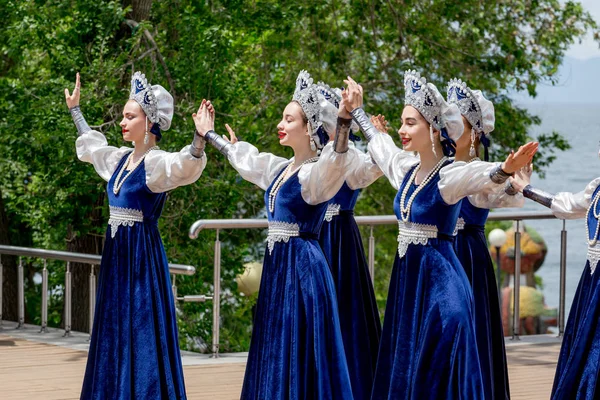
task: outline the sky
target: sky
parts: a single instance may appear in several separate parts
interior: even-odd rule
[[[600,57],[600,50],[597,43],[592,40],[591,34],[589,34],[587,38],[580,44],[579,43],[575,44],[567,51],[566,56],[569,57],[581,60],[586,60],[591,58]],[[579,0],[586,10],[590,12],[595,20],[600,24],[600,0]]]

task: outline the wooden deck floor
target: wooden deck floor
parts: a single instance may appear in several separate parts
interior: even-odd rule
[[[8,330],[2,330],[0,334],[0,399],[7,400],[44,399],[48,400],[79,399],[87,354],[85,350],[78,350],[17,337]],[[549,399],[553,376],[560,345],[555,340],[548,343],[527,343],[509,344],[507,348],[512,400]],[[208,399],[212,400],[227,399],[239,399],[245,364],[238,362],[212,362],[201,365],[184,365],[184,369],[188,399],[193,400]]]

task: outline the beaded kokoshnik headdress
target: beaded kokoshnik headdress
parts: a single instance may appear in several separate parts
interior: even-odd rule
[[[136,71],[131,80],[131,86],[129,99],[137,102],[143,110],[148,120],[154,124],[150,131],[160,140],[162,136],[161,131],[169,130],[173,116],[174,104],[173,97],[165,88],[160,85],[150,85],[143,73]]]
[[[454,78],[448,83],[447,94],[447,98],[448,102],[457,105],[461,113],[469,122],[472,127],[473,134],[478,136],[485,149],[485,160],[488,160],[488,149],[490,145],[490,141],[488,135],[494,130],[495,124],[495,113],[493,103],[485,98],[483,94],[480,90],[471,90],[466,83],[459,79]]]
[[[313,79],[307,71],[302,70],[299,74],[296,80],[296,87],[292,99],[300,105],[307,118],[311,131],[311,136],[315,143],[318,149],[322,149],[329,140],[329,136],[328,132],[334,132],[336,128],[338,107],[341,100],[341,95],[337,93],[326,84],[321,82],[314,84]]]
[[[430,83],[415,70],[407,70],[404,74],[405,98],[405,106],[411,106],[418,110],[429,124],[431,128],[440,131],[440,138],[445,154],[450,156],[455,153],[454,142],[462,135],[464,127],[458,107],[454,104],[447,103],[436,87],[436,86]]]

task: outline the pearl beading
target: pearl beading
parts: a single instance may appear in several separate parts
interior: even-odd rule
[[[110,216],[108,223],[110,227],[111,233],[111,238],[115,237],[119,226],[128,226],[132,227],[136,222],[143,222],[144,220],[143,211],[129,208],[125,208],[113,206],[109,206]]]
[[[423,190],[444,165],[448,158],[444,156],[429,173],[423,181],[418,186],[410,197],[407,204],[406,199],[409,189],[414,182],[421,167],[420,162],[418,165],[413,171],[409,179],[402,192],[400,202],[400,206],[401,218],[404,223],[408,222],[414,200],[421,190]]]
[[[288,243],[291,237],[299,237],[300,234],[299,229],[299,225],[296,223],[292,223],[280,221],[269,221],[268,233],[266,241],[269,252],[271,255],[274,248],[275,243],[280,242]]]
[[[456,235],[460,230],[464,230],[466,224],[464,219],[461,217],[459,217],[457,221],[457,222],[453,235]]]
[[[409,245],[427,245],[429,240],[430,239],[437,238],[438,234],[438,228],[434,225],[422,224],[402,221],[398,219],[399,231],[397,239],[398,243],[398,253],[400,258],[405,257]]]
[[[333,217],[338,216],[340,213],[341,205],[339,204],[328,204],[328,206],[324,217],[324,221],[328,222],[332,222]]]
[[[132,151],[129,155],[126,161],[116,177],[113,187],[113,192],[116,196],[127,179],[137,168],[141,164],[145,158],[151,151],[159,149],[159,146],[152,146],[134,163],[132,167],[121,181],[121,178],[124,172],[131,161],[134,152]]]
[[[275,203],[276,197],[278,192],[285,181],[287,176],[293,165],[293,161],[287,165],[285,169],[279,176],[271,188],[269,192],[269,202],[268,206],[269,212],[274,213]],[[318,161],[318,157],[313,157],[301,163],[299,167],[290,175],[292,175],[301,169],[302,166],[306,164]]]

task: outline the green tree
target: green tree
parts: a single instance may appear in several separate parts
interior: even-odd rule
[[[82,109],[89,123],[106,134],[110,144],[123,145],[117,124],[128,93],[129,79],[134,70],[143,70],[152,82],[164,85],[175,95],[176,109],[172,129],[166,132],[160,147],[174,152],[190,142],[193,132],[192,114],[204,97],[213,100],[217,110],[217,132],[224,132],[223,123],[232,125],[240,137],[263,150],[290,156],[290,151],[279,147],[275,132],[282,110],[290,99],[299,69],[307,69],[317,79],[339,87],[346,75],[351,75],[365,86],[367,111],[383,113],[397,129],[403,98],[402,71],[415,67],[442,89],[446,80],[456,76],[483,90],[496,103],[497,125],[491,157],[501,157],[508,149],[526,141],[530,127],[540,122],[537,117],[515,106],[507,94],[515,90],[528,90],[533,97],[540,82],[554,82],[566,48],[591,30],[598,37],[597,25],[578,2],[549,0],[482,1],[478,0],[380,1],[330,0],[315,2],[244,1],[140,0],[109,1],[0,0],[6,27],[0,33],[0,184],[7,224],[2,227],[12,243],[100,253],[107,215],[104,184],[91,167],[76,160],[74,148],[75,130],[64,103],[63,88],[72,87],[76,71],[82,75]],[[160,225],[169,261],[196,265],[197,275],[177,279],[180,294],[212,293],[214,232],[204,232],[193,242],[186,234],[193,221],[200,218],[244,218],[264,215],[263,192],[241,179],[218,152],[208,150],[208,166],[198,183],[170,192]],[[263,232],[241,230],[221,232],[223,266],[222,351],[248,348],[251,301],[238,295],[234,278],[246,260],[261,260]],[[182,304],[179,323],[184,346],[202,351],[211,340],[212,306],[208,304]],[[376,293],[383,308],[395,247],[395,228],[377,228]],[[391,214],[393,189],[382,179],[361,194],[356,214]],[[80,269],[74,302],[77,329],[87,330],[87,270]],[[556,131],[538,137],[543,146],[535,164],[541,169],[553,160],[556,150],[569,148],[567,143]],[[51,265],[52,286],[61,285],[64,266]],[[62,302],[53,301],[51,313],[59,324]]]

